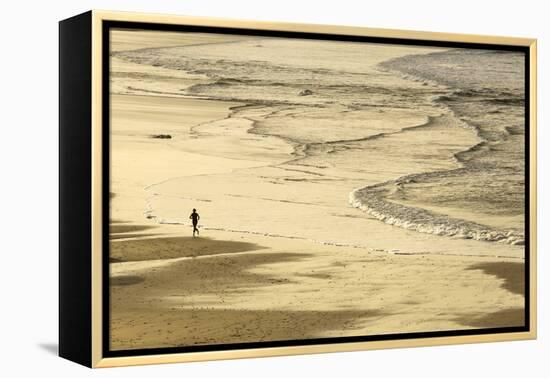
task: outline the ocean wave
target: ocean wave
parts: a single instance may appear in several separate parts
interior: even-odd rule
[[[458,57],[460,69],[478,56],[477,52],[462,51],[463,57],[455,51],[431,54],[430,59],[437,57],[445,63],[433,70],[426,64],[419,64],[417,60],[429,59],[425,55],[411,56],[394,59],[380,65],[380,71],[385,71],[418,83],[409,87],[398,81],[393,87],[386,87],[384,80],[376,81],[377,75],[313,68],[293,67],[260,61],[241,62],[228,60],[197,58],[188,57],[181,51],[175,55],[165,54],[162,49],[136,52],[117,53],[118,57],[136,63],[184,71],[189,74],[205,76],[208,81],[195,84],[171,95],[189,95],[216,100],[234,101],[244,104],[231,109],[231,116],[240,116],[252,123],[247,133],[274,136],[285,140],[295,147],[289,163],[300,166],[300,160],[316,153],[333,156],[338,148],[346,149],[345,143],[374,140],[389,135],[384,133],[358,138],[339,136],[332,141],[312,142],[291,133],[285,134],[277,130],[263,130],[261,122],[254,118],[247,118],[245,112],[239,112],[251,106],[264,106],[273,108],[271,115],[280,110],[278,105],[300,107],[303,112],[337,105],[350,111],[373,108],[413,109],[420,112],[428,109],[433,115],[436,108],[440,107],[457,119],[457,127],[469,128],[484,140],[453,156],[460,168],[453,171],[457,174],[456,181],[460,181],[460,174],[469,175],[471,171],[466,167],[475,157],[489,154],[492,148],[487,135],[497,134],[491,141],[501,142],[501,131],[508,135],[521,135],[521,127],[514,127],[515,120],[505,127],[483,128],[479,126],[482,122],[467,122],[469,109],[463,105],[474,103],[488,114],[497,114],[505,119],[507,109],[520,107],[524,102],[517,89],[505,83],[471,86],[471,80],[461,87],[455,84],[465,76],[454,73],[460,71],[447,64]],[[524,234],[517,230],[503,230],[423,209],[393,202],[387,197],[398,190],[403,190],[407,182],[429,178],[437,178],[451,171],[416,174],[357,189],[349,194],[349,202],[383,222],[419,232],[456,237],[521,245],[524,241]],[[486,159],[475,164],[477,169],[483,164],[490,168],[491,163]],[[427,123],[411,128],[429,126],[433,119],[427,116]],[[298,177],[284,180],[305,181]],[[285,237],[277,234],[264,234],[268,236]],[[449,61],[445,54],[453,55]],[[262,116],[265,121],[270,114]],[[487,80],[495,79],[491,75]],[[327,168],[321,165],[316,168]]]
[[[494,155],[494,147],[502,149],[503,143],[510,136],[522,136],[525,130],[515,109],[525,105],[519,73],[503,79],[504,75],[492,77],[493,73],[484,72],[473,74],[462,82],[462,77],[453,72],[449,67],[451,63],[456,64],[453,59],[463,63],[460,69],[464,69],[469,60],[476,59],[486,63],[491,54],[450,50],[426,55],[412,55],[390,60],[380,64],[381,69],[399,75],[407,79],[445,86],[448,92],[432,98],[433,102],[447,108],[460,120],[462,126],[471,128],[482,141],[467,149],[453,155],[458,164],[456,169],[409,175],[385,182],[356,189],[349,194],[349,204],[388,224],[419,232],[451,237],[505,243],[515,245],[525,245],[525,236],[523,230],[515,229],[500,229],[439,213],[418,207],[405,205],[391,200],[392,197],[407,197],[407,184],[419,183],[424,184],[430,182],[434,185],[451,176],[456,183],[461,183],[470,190],[469,196],[486,198],[487,203],[494,203],[495,190],[510,195],[500,206],[512,206],[522,194],[500,186],[503,181],[497,183],[489,181],[490,188],[484,187],[480,190],[480,183],[471,178],[480,174],[490,177],[494,174],[502,174],[502,167],[516,167],[512,154]],[[498,61],[491,61],[496,70],[508,63],[505,56],[497,56]],[[495,114],[502,118],[509,114],[508,124],[503,124],[494,120]],[[437,63],[432,68],[430,59],[442,63],[443,69],[439,73]],[[521,175],[522,171],[520,166],[512,175]],[[497,84],[493,86],[493,80],[498,80]]]
[[[404,184],[415,180],[418,175],[412,175],[383,183],[356,189],[349,194],[349,204],[360,209],[384,223],[419,232],[444,236],[485,241],[499,242],[516,245],[524,245],[524,233],[517,230],[500,230],[477,223],[440,214],[417,207],[407,206],[389,201],[385,197],[395,190],[402,190]]]
[[[205,79],[198,83],[179,89],[180,93],[165,93],[170,96],[188,96],[271,105],[284,104],[300,104],[305,106],[328,105],[336,103],[349,106],[351,110],[369,107],[413,108],[427,96],[427,87],[388,87],[375,80],[371,80],[371,73],[344,71],[340,68],[326,69],[315,67],[300,67],[265,61],[253,60],[242,61],[226,59],[187,56],[185,50],[174,48],[167,49],[159,48],[120,52],[113,52],[111,56],[136,64],[153,66],[184,73],[194,78],[199,77]],[[144,86],[148,84],[147,78],[134,78],[144,82]],[[138,88],[131,88],[134,91],[147,92]],[[426,86],[430,83],[424,80]]]

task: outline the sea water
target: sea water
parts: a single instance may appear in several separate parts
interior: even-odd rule
[[[417,232],[453,237],[519,244],[523,243],[524,211],[524,56],[509,52],[274,38],[243,37],[234,41],[136,50],[112,53],[112,57],[145,68],[131,75],[112,72],[112,93],[197,98],[238,102],[227,117],[194,126],[190,134],[167,142],[172,147],[195,153],[259,161],[262,166],[219,175],[168,178],[145,188],[151,193],[146,215],[165,223],[187,223],[187,210],[200,204],[205,225],[214,229],[365,245],[364,220],[373,217],[382,222]],[[336,236],[333,232],[336,223],[343,228]]]

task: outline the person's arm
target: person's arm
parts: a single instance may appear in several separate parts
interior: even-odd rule
[[[192,219],[192,213],[189,217],[189,219]]]

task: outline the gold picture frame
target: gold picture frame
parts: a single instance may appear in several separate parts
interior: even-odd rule
[[[536,142],[537,86],[536,73],[536,39],[341,26],[266,22],[166,15],[100,11],[95,10],[60,22],[60,184],[61,188],[60,219],[60,356],[90,367],[104,367],[290,355],[410,347],[536,339],[536,195]],[[526,143],[528,164],[526,187],[528,202],[528,231],[525,255],[526,275],[526,301],[527,327],[521,331],[478,334],[438,335],[426,337],[391,337],[376,340],[244,348],[145,354],[111,356],[105,353],[105,291],[109,284],[105,279],[105,246],[107,245],[105,203],[109,195],[104,173],[106,161],[104,147],[106,137],[103,126],[107,116],[103,102],[108,94],[104,85],[106,55],[109,47],[105,45],[106,25],[119,25],[123,23],[131,25],[165,25],[170,31],[182,26],[250,31],[313,34],[321,39],[325,36],[367,38],[394,41],[420,41],[427,44],[444,45],[453,43],[494,46],[512,46],[524,49],[528,63],[528,85],[526,117],[529,133]],[[77,166],[70,156],[85,156],[84,164]],[[76,137],[86,149],[72,145]]]

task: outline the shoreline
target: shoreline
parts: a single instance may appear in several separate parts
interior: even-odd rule
[[[349,205],[348,200],[353,189],[399,179],[405,176],[456,168],[455,154],[479,142],[473,132],[450,123],[412,126],[426,117],[442,117],[451,113],[421,103],[422,109],[362,107],[332,103],[318,107],[315,89],[297,103],[252,105],[235,97],[235,101],[126,93],[144,89],[167,93],[210,90],[212,99],[234,84],[208,78],[208,66],[190,72],[170,67],[171,61],[192,66],[193,62],[175,59],[165,48],[162,54],[121,53],[134,61],[113,58],[117,72],[113,101],[111,231],[110,240],[111,346],[113,350],[214,344],[516,326],[523,323],[525,256],[520,246],[432,235],[395,227]],[[380,74],[385,82],[423,96],[427,83],[414,83]],[[192,238],[187,214],[195,206],[201,215],[199,238]],[[408,50],[382,52],[368,64]],[[241,48],[252,53],[257,46],[246,41]],[[188,47],[211,55],[206,45]],[[357,65],[357,69],[373,74],[371,66]],[[298,145],[304,148],[299,161],[295,161]],[[334,120],[349,127],[335,130]],[[150,32],[141,44],[152,44]],[[258,73],[264,67],[255,62]],[[280,82],[271,88],[281,90]],[[161,134],[170,138],[151,138]],[[300,59],[294,62],[300,70]]]
[[[501,82],[492,89],[487,88],[488,79],[476,78],[470,82],[471,87],[465,86],[456,74],[446,69],[440,72],[432,70],[428,67],[420,68],[429,56],[436,59],[441,56],[457,54],[454,50],[424,54],[419,54],[396,58],[380,63],[382,69],[419,81],[425,81],[452,88],[449,94],[435,97],[433,102],[449,109],[461,123],[475,132],[480,142],[463,151],[454,154],[455,160],[460,164],[460,169],[409,176],[393,180],[396,185],[401,185],[401,198],[393,196],[385,199],[406,208],[412,205],[414,209],[421,209],[425,218],[439,219],[439,230],[434,230],[434,226],[422,227],[422,232],[436,232],[454,235],[459,234],[480,240],[504,243],[523,246],[525,242],[523,204],[517,198],[523,198],[523,194],[514,185],[507,187],[500,181],[495,185],[495,177],[506,174],[507,180],[513,183],[518,180],[517,175],[524,172],[523,162],[517,163],[523,152],[523,126],[520,122],[524,114],[512,106],[500,108],[497,104],[522,105],[524,100],[516,91],[523,80],[523,74],[515,82],[511,79],[519,73],[512,71],[508,72],[508,83],[503,87]],[[433,204],[417,193],[432,180],[437,180],[439,174],[441,182],[437,183],[441,186],[453,184],[456,191],[465,185],[467,194],[456,193],[456,202]],[[501,194],[501,205],[506,211],[500,211],[481,203],[467,200],[471,195],[475,200],[478,195],[486,202],[492,203]],[[470,179],[469,173],[485,184],[484,191],[466,181]],[[416,228],[410,220],[395,219],[395,223],[403,227]],[[444,224],[443,217],[452,223],[470,223],[471,227],[455,227]],[[503,115],[499,118],[483,118],[484,113]],[[480,102],[485,104],[483,110],[467,104]],[[515,135],[520,135],[519,140],[506,141]],[[515,144],[519,147],[503,146],[504,142]],[[486,177],[481,177],[476,170],[482,169]],[[510,165],[516,169],[515,174],[509,171]],[[472,69],[467,64],[460,69]],[[492,73],[486,70],[485,75]],[[486,190],[493,187],[498,189]],[[471,55],[468,60],[474,59]]]
[[[297,239],[215,230],[203,223],[201,238],[208,244],[202,249],[189,248],[190,227],[186,226],[158,224],[161,220],[153,218],[144,224],[146,212],[132,212],[134,218],[124,218],[129,213],[120,204],[135,204],[136,196],[130,192],[115,192],[112,201],[118,201],[112,232],[111,293],[111,346],[112,350],[251,341],[263,341],[299,338],[335,337],[386,333],[465,329],[513,325],[523,321],[521,309],[524,299],[517,289],[525,263],[515,248],[508,251],[493,243],[427,236],[392,231],[392,242],[382,238],[373,241],[373,235],[387,233],[383,229],[391,227],[375,219],[369,220],[372,235],[367,238],[371,247],[352,248]],[[343,214],[342,221],[356,221],[363,225],[368,220],[350,208]],[[227,163],[236,164],[235,160],[224,158],[214,165],[217,172],[228,169]],[[127,248],[126,254],[142,261],[127,261],[116,254],[119,248]],[[236,252],[227,252],[233,244],[248,243]],[[147,140],[146,145],[166,145],[165,141]],[[173,99],[157,100],[170,107]],[[225,253],[213,253],[216,244]],[[240,326],[242,319],[247,319],[248,328]],[[139,158],[148,158],[140,148]],[[482,255],[478,257],[480,244],[484,246]],[[157,154],[158,149],[152,148],[147,153]],[[132,98],[149,103],[148,98]],[[191,176],[185,176],[184,182],[189,183]],[[201,99],[200,104],[213,105]],[[273,297],[274,287],[279,295]],[[201,155],[199,161],[204,162],[205,156]],[[246,165],[257,166],[258,161]],[[279,203],[286,206],[300,205]]]
[[[176,214],[185,212],[187,207],[194,207],[193,203],[199,203],[217,220],[217,224],[206,223],[202,225],[208,230],[232,231],[246,235],[255,234],[309,240],[315,243],[388,250],[400,249],[410,241],[410,232],[395,236],[401,232],[393,226],[395,222],[381,223],[378,216],[364,215],[348,205],[346,200],[354,191],[351,183],[343,183],[341,199],[330,199],[329,206],[344,212],[339,221],[348,222],[352,219],[358,220],[355,224],[354,239],[342,237],[334,239],[305,234],[298,234],[290,229],[269,227],[264,229],[240,224],[219,223],[226,215],[217,216],[215,203],[240,202],[243,207],[251,207],[249,201],[262,208],[267,208],[269,202],[290,208],[297,206],[316,212],[321,211],[322,204],[308,201],[307,197],[296,197],[299,193],[279,194],[275,193],[269,184],[255,178],[257,176],[270,177],[269,183],[281,176],[277,169],[284,173],[282,180],[295,180],[298,184],[306,175],[318,175],[321,179],[329,175],[322,169],[317,169],[310,165],[302,167],[289,156],[296,147],[296,142],[290,144],[286,152],[277,157],[278,161],[270,155],[257,155],[264,148],[275,149],[279,140],[283,143],[288,143],[286,139],[276,135],[267,135],[267,139],[254,140],[254,145],[248,144],[240,147],[237,157],[232,151],[237,141],[249,138],[249,132],[253,126],[245,122],[257,122],[258,115],[251,119],[246,116],[240,116],[234,109],[252,109],[265,117],[263,106],[257,106],[238,104],[228,108],[225,117],[214,118],[191,127],[192,136],[204,139],[203,144],[196,145],[198,141],[190,143],[186,140],[177,141],[179,148],[203,158],[207,156],[228,159],[227,161],[246,161],[246,156],[253,164],[231,168],[232,175],[200,172],[196,177],[189,173],[182,177],[170,178],[147,186],[145,190],[149,193],[147,201],[148,207],[146,215],[161,224],[186,224],[189,220]],[[416,132],[429,133],[433,127],[445,128],[449,126],[435,126],[437,122],[429,121],[385,134],[381,137],[377,133],[372,141],[369,137],[361,141],[376,144],[385,143],[388,138],[411,140],[406,134]],[[432,248],[426,248],[429,252],[442,254],[447,247],[453,249],[448,254],[487,254],[496,255],[494,251],[503,248],[503,255],[521,255],[520,248],[487,247],[488,252],[460,252],[461,245],[456,243],[457,237],[449,238],[449,244],[439,240],[440,236],[436,235],[429,242],[444,246],[438,252]],[[386,242],[381,241],[370,247],[363,237],[364,233],[371,234],[367,228],[363,233],[360,223],[371,219],[380,222],[380,225],[364,224],[374,230],[386,230],[402,242],[397,246],[388,246]],[[459,128],[456,137],[470,138],[472,143],[477,143],[477,139],[470,135],[470,131]],[[445,154],[439,165],[445,169],[457,168],[454,160],[446,161]],[[201,198],[196,198],[196,192],[192,190],[187,191],[186,186],[201,187],[204,191]],[[218,187],[230,184],[235,187],[234,193],[219,192]],[[425,248],[416,247],[403,252],[419,254],[427,252]],[[214,154],[202,152],[207,145],[216,146]],[[421,236],[414,236],[417,245],[426,244],[426,239]],[[476,248],[466,235],[463,239],[470,249]],[[325,188],[315,185],[309,191],[314,192]],[[252,192],[262,191],[266,196],[260,197]],[[363,178],[359,177],[354,181],[363,185]],[[460,148],[454,148],[454,153],[460,153]],[[249,187],[255,186],[258,190],[250,191]],[[285,149],[282,144],[276,150]],[[223,104],[227,103],[210,100],[216,103]],[[180,99],[180,103],[185,103],[185,99]],[[262,133],[257,136],[266,138]],[[200,100],[206,104],[209,100]],[[425,143],[417,137],[419,143]],[[177,213],[173,210],[181,207]],[[308,159],[306,154],[301,159]],[[236,176],[238,181],[232,183]],[[412,171],[418,168],[411,166]],[[290,176],[285,174],[295,172]],[[437,173],[439,168],[432,172]],[[292,188],[297,189],[296,184]]]

